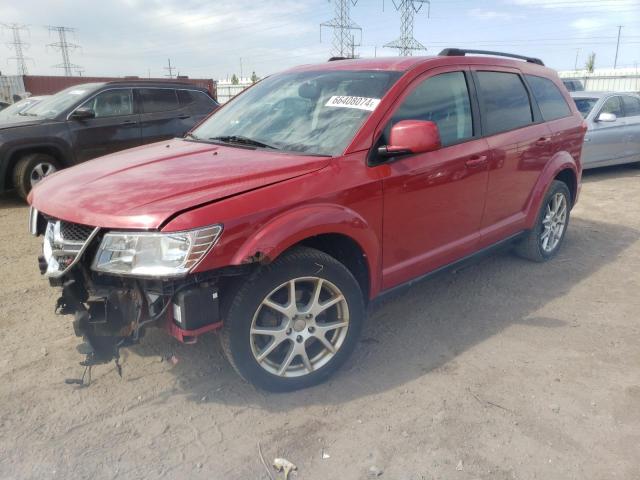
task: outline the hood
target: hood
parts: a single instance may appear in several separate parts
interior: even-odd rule
[[[18,127],[26,127],[34,125],[39,125],[47,122],[51,122],[52,120],[46,118],[30,116],[26,115],[13,115],[5,117],[0,116],[0,131],[7,129]]]
[[[257,150],[200,143],[177,139],[171,141],[152,144],[99,158],[53,174],[34,188],[29,199],[35,208],[48,215],[72,222],[108,228],[130,228],[158,229],[171,215],[211,202],[318,170],[327,165],[330,158],[289,154],[268,150]]]

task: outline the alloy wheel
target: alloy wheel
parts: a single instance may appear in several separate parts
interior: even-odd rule
[[[263,300],[254,314],[250,330],[250,338],[251,350],[258,365],[269,373],[282,377],[300,377],[318,370],[328,363],[338,352],[345,340],[349,326],[349,310],[345,297],[337,286],[325,279],[314,277],[302,277],[289,280],[270,292]]]
[[[48,162],[42,162],[35,165],[31,172],[30,177],[30,184],[32,188],[38,183],[46,177],[56,171],[56,167],[52,164]]]
[[[542,231],[540,237],[541,246],[544,252],[549,253],[553,251],[559,244],[562,238],[566,226],[567,216],[567,199],[563,193],[558,192],[553,195],[547,204],[544,217],[542,221]]]

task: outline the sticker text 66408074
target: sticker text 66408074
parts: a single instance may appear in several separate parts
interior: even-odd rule
[[[325,105],[328,107],[337,107],[350,108],[373,111],[379,103],[381,99],[353,96],[332,96]]]

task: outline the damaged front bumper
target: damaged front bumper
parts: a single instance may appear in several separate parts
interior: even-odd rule
[[[89,267],[104,233],[100,228],[70,223],[62,220],[45,217],[32,208],[30,212],[29,227],[33,235],[44,235],[43,254],[38,260],[40,272],[47,277],[52,286],[61,287],[61,295],[56,304],[56,314],[73,315],[74,332],[85,341],[78,349],[88,357],[82,364],[86,366],[118,360],[120,347],[137,343],[142,338],[145,328],[152,326],[164,327],[169,334],[183,343],[195,343],[199,335],[222,327],[219,304],[219,294],[221,287],[229,277],[246,274],[247,267],[236,267],[198,274],[190,274],[180,278],[139,278],[95,272]]]

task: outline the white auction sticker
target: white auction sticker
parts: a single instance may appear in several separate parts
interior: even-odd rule
[[[69,95],[82,95],[87,91],[85,90],[73,90],[68,92]]]
[[[380,102],[380,98],[372,98],[353,96],[332,96],[324,106],[335,107],[352,108],[364,110],[373,111]]]

